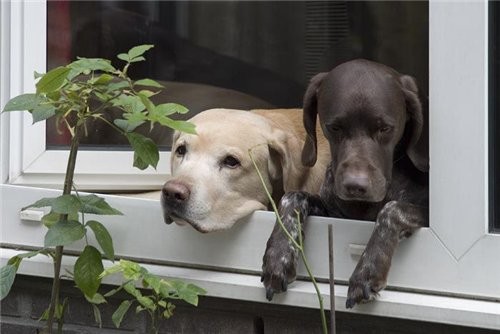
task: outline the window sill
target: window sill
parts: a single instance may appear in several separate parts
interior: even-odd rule
[[[484,301],[397,291],[384,291],[376,301],[371,303],[360,305],[351,310],[345,309],[347,290],[347,285],[335,285],[335,302],[337,311],[432,322],[491,329],[500,329],[500,303],[489,301]],[[259,276],[235,273],[227,273],[215,271],[159,265],[143,264],[149,271],[164,277],[182,279],[198,285],[207,290],[207,295],[213,297],[227,298],[268,304]],[[300,280],[290,285],[289,290],[284,294],[276,295],[271,303],[309,308],[318,308],[318,303],[314,288],[310,282]],[[51,277],[53,268],[52,260],[44,256],[38,256],[33,258],[24,260],[19,270],[20,274],[45,277]],[[329,285],[325,283],[319,283],[319,288],[323,296],[325,308],[330,310]],[[21,252],[16,250],[1,248],[1,260],[3,266],[10,257]],[[75,256],[64,256],[63,261],[63,268],[71,269],[76,260]],[[120,284],[119,277],[110,277],[104,282],[110,284]],[[104,267],[111,266],[109,260]]]

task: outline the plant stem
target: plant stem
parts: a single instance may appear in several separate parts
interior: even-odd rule
[[[48,315],[46,330],[48,334],[52,333],[56,307],[59,303],[60,281],[60,275],[63,251],[63,246],[56,246],[54,260],[54,278],[52,288],[51,298]],[[70,147],[69,155],[65,177],[63,192],[64,195],[70,194],[72,189],[75,166],[79,143],[79,139],[78,134],[80,126],[76,124]],[[69,215],[65,214],[61,216],[61,220],[66,221]]]
[[[270,193],[265,184],[265,182],[259,169],[252,154],[252,149],[249,149],[248,152],[254,166],[267,196],[271,204],[280,227],[287,237],[293,244],[300,254],[307,272],[312,282],[316,292],[318,298],[320,309],[321,318],[322,326],[322,331],[324,334],[328,334],[327,324],[323,304],[323,299],[319,290],[319,288],[310,267],[304,252],[302,240],[302,231],[299,212],[296,210],[297,216],[299,242],[296,241],[290,234],[285,226],[282,221],[275,203]]]

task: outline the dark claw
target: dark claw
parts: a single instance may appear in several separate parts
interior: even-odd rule
[[[270,287],[269,286],[266,290],[266,299],[269,301],[271,301],[274,295],[274,289],[273,289]]]
[[[349,298],[347,298],[346,303],[346,308],[349,309],[353,308],[356,303],[354,300],[355,299]]]
[[[284,292],[288,291],[287,290],[288,283],[286,279],[282,281],[282,291]]]
[[[171,224],[173,223],[173,219],[166,213],[164,213],[164,221],[165,223],[170,225]]]

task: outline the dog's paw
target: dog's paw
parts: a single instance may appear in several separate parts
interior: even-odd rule
[[[386,280],[379,275],[375,270],[371,270],[365,267],[360,269],[356,268],[349,281],[349,285],[346,303],[346,308],[353,308],[356,304],[368,302],[373,300],[379,295],[379,291],[386,287]]]
[[[266,292],[266,298],[271,301],[275,293],[285,292],[287,290],[288,284],[294,281],[296,277],[297,257],[296,251],[293,250],[287,243],[286,247],[274,247],[268,244],[263,259],[261,282],[263,282]]]

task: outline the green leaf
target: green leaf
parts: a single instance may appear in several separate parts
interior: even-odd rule
[[[53,212],[65,214],[73,214],[79,211],[81,206],[81,202],[76,195],[64,195],[54,198],[43,198],[32,204],[26,207],[51,207]]]
[[[126,136],[134,151],[134,166],[143,169],[147,168],[150,164],[154,168],[156,168],[159,158],[159,153],[158,149],[156,145],[151,139],[139,134],[135,133],[127,133]]]
[[[123,80],[124,81],[114,82],[107,85],[107,91],[109,92],[113,92],[115,91],[124,89],[129,87],[129,83],[127,81]]]
[[[137,299],[142,297],[142,295],[140,291],[134,286],[133,282],[128,282],[128,283],[123,285],[125,291]]]
[[[42,102],[43,98],[35,94],[24,94],[17,96],[8,101],[4,108],[3,112],[18,111],[32,110]]]
[[[105,199],[92,194],[93,195],[82,196],[78,197],[81,204],[80,212],[101,215],[124,215],[120,211],[113,208],[105,201]]]
[[[145,61],[145,58],[142,56],[140,56],[129,60],[130,63],[138,62],[143,61]]]
[[[34,108],[31,113],[33,118],[33,124],[47,119],[55,115],[56,113],[56,109],[53,105],[49,104],[42,104],[44,105],[39,105]]]
[[[151,79],[146,79],[148,78],[144,79],[138,80],[134,82],[134,86],[145,86],[158,88],[162,88],[165,87],[156,81]]]
[[[44,249],[40,249],[40,250],[19,254],[9,259],[8,263],[6,263],[10,265],[14,265],[18,268],[22,260],[22,259],[29,258],[42,254],[48,256],[51,252],[50,250]]]
[[[138,57],[143,55],[145,52],[154,47],[154,45],[141,45],[131,48],[128,52],[128,56],[130,60],[131,60]]]
[[[173,120],[166,117],[165,118],[161,118],[158,122],[163,125],[179,131],[191,134],[196,134],[195,124],[186,121],[174,120]]]
[[[146,122],[141,120],[139,121],[131,121],[127,119],[116,119],[112,122],[121,129],[126,132],[130,132],[134,131],[137,127],[145,123]]]
[[[119,328],[122,321],[126,313],[129,309],[131,305],[131,301],[125,300],[119,306],[112,316],[112,320],[116,327]]]
[[[6,265],[0,269],[0,300],[3,300],[8,294],[14,282],[16,273],[17,271],[17,266],[9,264]]]
[[[65,246],[83,238],[85,236],[86,230],[82,224],[77,221],[71,220],[66,221],[60,221],[50,227],[46,234],[44,243],[45,247]]]
[[[161,290],[161,279],[157,276],[147,273],[144,276],[144,285],[152,289],[157,293],[160,294]]]
[[[161,104],[156,106],[155,111],[163,116],[168,116],[176,113],[181,114],[186,114],[190,110],[185,107],[179,104],[173,103],[164,103],[166,104]]]
[[[129,57],[128,54],[122,53],[120,54],[118,54],[117,57],[119,59],[127,62],[129,61]]]
[[[98,76],[88,81],[92,84],[101,85],[102,85],[106,84],[113,80],[114,78],[115,77],[109,74],[105,73],[103,74]]]
[[[139,113],[145,110],[146,108],[140,97],[136,96],[131,96],[122,94],[117,98],[113,101],[113,105],[117,107],[122,107],[127,113],[131,113],[134,114]]]
[[[69,64],[68,67],[75,71],[79,74],[83,73],[88,75],[92,71],[116,72],[116,69],[112,66],[110,61],[106,59],[98,58],[83,58],[83,57]]]
[[[64,67],[58,67],[48,72],[37,82],[36,86],[36,90],[37,94],[45,93],[49,93],[60,89],[63,85],[70,71],[70,68]]]
[[[56,212],[64,214],[73,214],[79,211],[80,211],[81,205],[82,205],[79,199],[76,195],[72,195],[68,194],[69,195],[63,195],[54,199],[51,206],[53,211]]]
[[[106,257],[112,261],[114,261],[114,250],[112,238],[107,229],[100,222],[91,220],[86,223],[93,231],[97,241],[98,242]]]
[[[98,305],[99,304],[107,303],[107,302],[103,295],[99,293],[95,293],[92,297],[90,297],[85,294],[84,295],[88,302],[94,304]]]
[[[94,318],[100,329],[101,327],[102,329],[102,322],[101,313],[97,305],[93,304],[91,304],[93,309]]]
[[[148,112],[153,113],[154,113],[155,109],[155,107],[154,103],[150,100],[148,96],[144,94],[138,93],[137,95],[141,100],[141,101],[148,111]]]
[[[61,218],[61,214],[52,211],[42,217],[42,223],[48,228],[49,228],[59,221]],[[73,220],[78,221],[79,217],[78,213],[75,212],[70,214],[69,213],[68,220]]]
[[[92,299],[96,293],[101,283],[100,274],[104,271],[101,254],[94,246],[87,245],[84,250],[80,255],[75,264],[74,271],[74,280],[77,286],[84,294]]]

